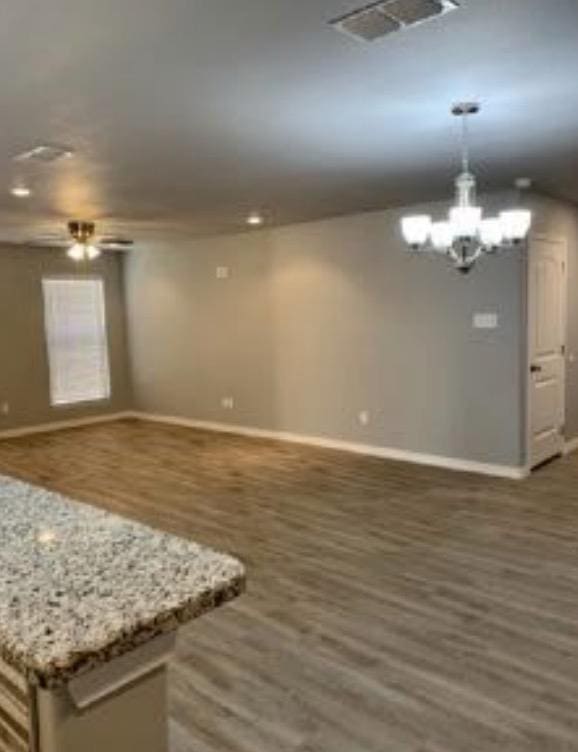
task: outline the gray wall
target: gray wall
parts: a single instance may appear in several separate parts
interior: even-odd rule
[[[132,402],[126,333],[126,322],[123,293],[123,260],[119,254],[106,254],[90,267],[90,273],[101,275],[105,282],[112,395],[109,401],[73,407],[51,407],[49,403],[49,377],[44,332],[41,280],[43,276],[78,274],[78,266],[66,258],[62,250],[46,250],[0,247],[0,403],[7,402],[11,407],[8,415],[0,414],[0,431],[24,426],[97,415],[131,408]]]
[[[578,438],[578,210],[575,206],[535,195],[530,197],[528,203],[533,212],[533,232],[566,239],[568,250],[568,300],[566,387],[566,439]]]
[[[134,251],[125,261],[119,254],[107,254],[89,270],[105,277],[113,398],[104,404],[50,408],[41,293],[41,276],[78,273],[78,268],[59,251],[0,247],[0,402],[10,403],[10,414],[0,416],[0,430],[137,408],[156,413],[320,436],[502,464],[520,464],[523,460],[524,308],[526,295],[522,254],[515,253],[483,261],[468,279],[460,277],[440,259],[410,257],[403,251],[398,232],[399,211],[385,211],[227,237]],[[527,198],[534,213],[534,232],[566,237],[569,247],[567,438],[578,437],[578,252],[578,209],[537,195]],[[475,311],[498,311],[501,327],[495,332],[475,331],[470,324]],[[133,401],[126,332],[123,283],[127,293],[135,397]],[[504,205],[506,195],[486,199],[487,210]],[[216,266],[229,266],[230,279],[216,280]],[[361,427],[357,418],[361,410],[370,410],[371,424]],[[412,208],[441,214],[446,208],[439,204]],[[221,398],[234,396],[235,410],[223,410]]]
[[[522,463],[523,273],[520,252],[482,261],[470,277],[463,278],[440,258],[417,258],[406,254],[399,239],[399,210],[362,215],[134,252],[127,264],[127,299],[136,406],[154,413],[287,431],[514,466]],[[472,329],[474,312],[498,312],[501,326],[493,332]],[[365,428],[356,419],[360,410],[371,411],[371,423]],[[235,410],[223,410],[220,398],[231,395],[235,397]],[[230,266],[230,279],[216,280],[215,268]],[[488,200],[488,210],[503,204],[504,196]],[[446,209],[439,205],[424,208],[440,213]]]

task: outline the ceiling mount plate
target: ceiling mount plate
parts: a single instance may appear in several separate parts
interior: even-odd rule
[[[478,114],[481,109],[481,105],[477,102],[459,102],[454,105],[453,106],[451,111],[454,116],[462,117],[461,116]]]

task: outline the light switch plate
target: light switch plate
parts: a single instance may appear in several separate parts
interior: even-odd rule
[[[498,313],[475,313],[473,317],[473,327],[476,329],[486,329],[484,330],[497,329],[498,327]]]
[[[229,267],[225,266],[218,266],[220,267],[216,267],[216,278],[219,279],[228,279],[230,275],[230,272]]]

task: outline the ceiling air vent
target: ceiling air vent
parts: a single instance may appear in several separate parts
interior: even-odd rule
[[[75,153],[72,148],[58,144],[40,144],[15,156],[14,160],[20,162],[25,161],[29,161],[45,163],[52,163],[62,159],[71,157]]]
[[[390,33],[398,30],[400,26],[398,22],[389,17],[382,12],[380,5],[367,8],[352,13],[345,17],[332,22],[332,25],[341,31],[358,39],[366,41],[372,41],[383,37]]]
[[[371,4],[332,21],[331,25],[338,30],[359,40],[372,41],[382,38],[393,32],[408,28],[443,15],[459,8],[459,3],[455,0],[385,0],[380,2]]]

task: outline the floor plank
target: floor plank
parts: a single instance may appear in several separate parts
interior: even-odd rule
[[[171,739],[174,752],[578,752],[578,454],[556,462],[523,482],[497,480],[322,450],[130,420],[0,442],[0,471],[239,555],[249,567],[249,591],[243,598],[184,629],[171,670]]]

